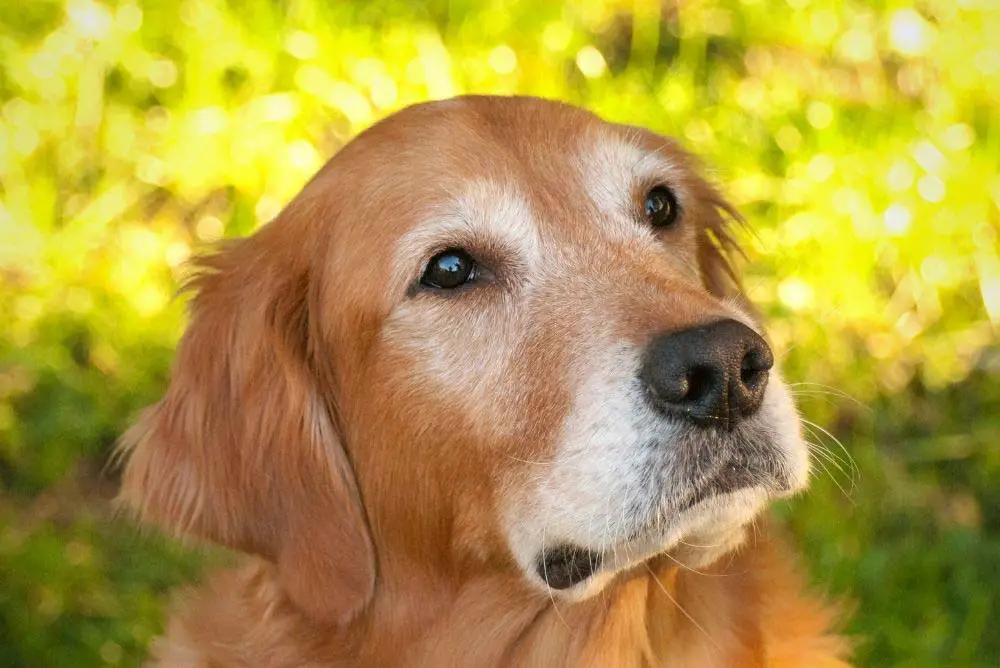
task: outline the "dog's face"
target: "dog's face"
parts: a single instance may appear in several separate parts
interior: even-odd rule
[[[212,262],[215,272],[204,279],[171,391],[139,433],[126,480],[126,496],[154,519],[264,554],[293,569],[304,560],[309,574],[323,566],[324,534],[362,561],[396,562],[414,570],[447,563],[441,571],[468,575],[486,569],[516,569],[543,591],[573,599],[597,591],[612,575],[665,551],[695,568],[734,547],[746,526],[769,500],[804,487],[808,464],[795,410],[758,326],[736,298],[723,255],[728,207],[697,174],[693,161],[670,142],[643,130],[606,123],[579,109],[534,99],[464,98],[411,108],[370,129],[339,153],[274,224]],[[157,466],[184,469],[171,483],[152,480],[149,460],[194,429],[201,437],[223,431],[219,457],[235,458],[240,475],[223,475],[204,447],[191,462],[157,458]],[[207,345],[228,356],[226,406],[196,413],[190,404],[205,401],[212,373],[196,370]],[[333,568],[363,600],[376,576],[335,562]],[[205,487],[256,485],[265,491],[214,494]],[[265,367],[234,371],[235,349]],[[212,326],[211,308],[244,309]],[[290,457],[296,461],[268,471],[269,457]],[[260,509],[277,498],[281,516]],[[254,480],[253,466],[270,482]],[[233,410],[258,415],[234,419]],[[236,419],[238,427],[211,424]]]

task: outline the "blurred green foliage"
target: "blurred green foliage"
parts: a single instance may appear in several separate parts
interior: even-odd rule
[[[534,1],[452,2],[278,0],[70,1],[0,3],[0,581],[0,664],[18,666],[134,665],[161,623],[166,590],[197,575],[204,557],[112,519],[107,506],[115,478],[102,470],[114,441],[137,410],[162,393],[173,347],[182,329],[183,305],[171,299],[189,253],[223,235],[244,235],[271,218],[328,156],[360,129],[408,103],[466,92],[527,93],[573,101],[608,117],[673,134],[702,156],[752,224],[746,287],[765,313],[817,442],[829,448],[810,494],[780,509],[802,543],[817,586],[853,601],[861,664],[876,666],[1000,666],[1000,191],[1000,5],[993,0],[856,1],[792,0],[593,1],[564,6]]]

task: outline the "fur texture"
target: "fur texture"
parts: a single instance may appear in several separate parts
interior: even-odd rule
[[[167,393],[123,439],[124,475],[121,499],[139,518],[176,534],[213,541],[249,554],[244,568],[221,574],[183,596],[151,659],[163,666],[843,666],[849,647],[835,632],[836,613],[806,593],[793,558],[757,518],[770,499],[803,489],[809,468],[794,407],[777,371],[772,371],[760,410],[731,432],[695,428],[652,411],[636,380],[643,349],[658,334],[730,318],[756,328],[728,257],[735,248],[728,226],[737,214],[699,174],[698,164],[672,142],[644,130],[609,124],[579,109],[538,99],[469,97],[411,107],[370,128],[337,154],[275,220],[251,237],[231,242],[200,261],[191,313]],[[699,488],[741,447],[781,480],[749,470],[752,485],[680,508],[676,502]],[[449,292],[427,288],[419,281],[429,260],[449,248],[466,250],[481,268],[477,282]],[[564,590],[552,587],[538,562],[566,543],[604,557],[592,575]],[[657,185],[671,188],[681,208],[677,223],[658,231],[643,221],[644,194]]]

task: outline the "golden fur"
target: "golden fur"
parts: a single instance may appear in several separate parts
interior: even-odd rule
[[[464,98],[410,108],[367,130],[333,158],[273,223],[201,260],[187,333],[180,344],[169,390],[124,438],[125,471],[121,499],[147,522],[251,554],[243,569],[216,575],[187,596],[151,652],[158,666],[843,666],[849,646],[831,631],[836,615],[806,594],[793,558],[768,530],[756,531],[744,546],[698,571],[683,568],[675,555],[660,554],[612,576],[596,595],[579,601],[560,600],[528,583],[508,544],[505,513],[534,474],[531,464],[555,456],[557,434],[574,398],[574,368],[601,349],[592,331],[639,345],[660,329],[709,321],[741,303],[726,253],[733,248],[726,224],[736,214],[699,175],[696,163],[672,143],[644,130],[611,125],[573,107],[524,98]],[[661,156],[685,196],[685,225],[656,239],[631,240],[580,222],[601,217],[568,145],[618,141]],[[462,229],[454,245],[471,244],[494,262],[505,298],[486,288],[444,298],[412,293],[424,256],[419,225],[455,195],[473,188],[472,201],[517,208],[511,182],[539,221],[540,230],[508,226],[490,238]],[[534,272],[530,299],[504,277]],[[523,297],[523,311],[504,311]],[[507,213],[516,224],[523,218],[519,209]]]

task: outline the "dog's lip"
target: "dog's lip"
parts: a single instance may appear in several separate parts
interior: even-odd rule
[[[779,475],[772,473],[764,473],[737,462],[729,462],[702,478],[687,495],[666,505],[661,512],[665,515],[678,516],[686,513],[702,503],[725,495],[756,492],[770,498],[786,495],[794,491]],[[627,543],[646,542],[659,536],[662,532],[662,525],[649,525],[640,527],[626,537]]]
[[[567,589],[588,579],[600,569],[603,559],[603,553],[573,544],[562,544],[546,550],[540,555],[536,568],[538,574],[549,587],[559,590]]]
[[[762,473],[744,464],[734,461],[728,461],[711,474],[703,478],[688,495],[670,507],[671,512],[683,512],[708,499],[752,487],[763,487],[769,490],[777,491],[778,486],[772,475]]]
[[[586,581],[610,564],[610,568],[621,568],[629,564],[615,564],[615,559],[608,559],[620,549],[626,553],[638,546],[638,553],[646,555],[634,563],[638,563],[663,551],[655,547],[659,542],[668,540],[661,527],[648,526],[625,536],[623,541],[612,547],[593,549],[574,543],[560,543],[545,549],[538,557],[535,567],[536,573],[549,588],[556,590],[565,590]],[[715,496],[745,492],[753,488],[761,489],[762,485],[758,484],[741,484],[731,489],[718,488],[711,485],[703,485],[700,493],[685,500],[683,507],[675,506],[671,512],[675,514],[684,513],[699,503]]]
[[[729,494],[748,493],[753,489],[772,497],[791,491],[787,481],[777,472],[766,467],[755,467],[750,462],[731,459],[724,462],[699,480],[686,496],[669,504],[663,511],[670,515],[681,515],[703,502]],[[564,590],[586,581],[601,570],[613,550],[609,549],[599,550],[572,543],[562,543],[546,549],[540,554],[536,563],[536,572],[547,586],[556,590]],[[625,536],[620,546],[639,543],[650,547],[663,537],[662,527],[647,526]]]

